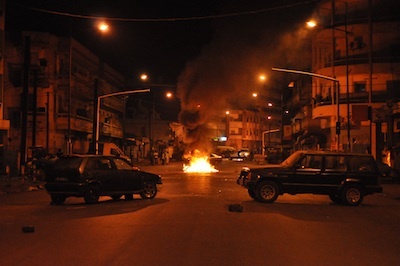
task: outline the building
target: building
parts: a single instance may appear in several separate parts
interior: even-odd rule
[[[124,90],[124,80],[123,76],[101,60],[88,49],[72,38],[55,36],[48,33],[36,32],[25,32],[6,38],[5,59],[4,118],[11,120],[8,142],[8,150],[17,152],[20,157],[13,159],[15,165],[17,160],[22,166],[32,155],[33,147],[43,147],[47,152],[54,153],[60,150],[65,154],[74,153],[88,153],[94,138],[96,121],[97,102],[98,96]],[[121,96],[102,99],[99,120],[100,136],[99,140],[113,142],[121,145],[123,136],[123,128],[124,100]]]
[[[7,147],[8,141],[8,135],[10,127],[10,121],[4,118],[4,65],[5,67],[4,60],[4,52],[5,42],[4,38],[5,30],[5,0],[0,0],[0,172],[2,173],[9,170],[8,168],[6,171],[6,164],[7,164],[4,160],[6,156]]]
[[[395,0],[370,1],[366,0],[352,0],[342,1],[326,0],[320,1],[315,15],[319,26],[314,28],[315,33],[312,39],[312,72],[333,78],[337,81],[314,77],[312,83],[312,118],[318,122],[313,124],[319,128],[328,135],[326,148],[362,152],[370,151],[379,160],[384,150],[390,150],[398,142],[399,138],[397,125],[400,117],[399,101],[400,97],[400,32],[396,29],[400,27],[399,2]]]

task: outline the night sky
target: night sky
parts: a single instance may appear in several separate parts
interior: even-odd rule
[[[302,30],[304,23],[313,12],[316,1],[281,0],[277,1],[257,0],[167,0],[121,1],[100,0],[94,1],[56,0],[7,0],[6,5],[6,31],[23,30],[47,31],[59,35],[70,35],[96,53],[105,61],[122,73],[130,84],[139,83],[139,75],[144,72],[148,73],[151,83],[176,85],[182,108],[190,110],[200,98],[206,105],[208,110],[215,108],[222,109],[231,104],[242,100],[244,95],[257,86],[253,77],[262,72],[268,73],[272,66],[305,68],[309,67],[309,57],[304,51],[303,42],[310,43]],[[100,34],[95,27],[98,18],[106,18],[111,28],[108,34]],[[207,118],[205,111],[201,116]]]
[[[151,75],[156,83],[164,83],[175,84],[179,75],[184,69],[186,64],[200,55],[205,46],[218,42],[228,45],[256,45],[268,31],[275,35],[277,31],[286,30],[304,19],[304,14],[312,11],[314,1],[304,1],[284,0],[276,1],[254,0],[229,0],[221,1],[193,0],[189,1],[173,0],[120,1],[101,0],[93,1],[82,0],[78,1],[74,0],[7,0],[6,5],[6,31],[24,29],[46,31],[61,35],[70,34],[89,48],[99,53],[101,57],[126,76],[128,79],[138,77],[140,73],[145,71]],[[108,34],[99,34],[95,27],[96,17],[104,17],[109,19],[111,30]],[[57,11],[62,14],[52,14]],[[75,15],[89,17],[82,18]]]

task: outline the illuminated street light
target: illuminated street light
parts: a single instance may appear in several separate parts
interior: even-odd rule
[[[265,81],[266,79],[266,75],[262,74],[260,76],[259,74],[259,78],[261,81]]]
[[[170,92],[167,92],[166,95],[167,98],[172,98],[173,96],[174,95]]]
[[[306,23],[309,28],[313,28],[317,26],[317,22],[314,20],[310,20],[306,22]]]
[[[141,74],[140,78],[142,81],[146,81],[148,79],[148,75],[144,73],[142,74]]]
[[[345,33],[345,47],[346,45],[345,52],[345,63],[346,71],[345,69],[346,77],[346,96],[347,116],[347,141],[348,149],[351,150],[350,131],[351,124],[350,123],[350,106],[349,97],[350,99],[349,90],[349,50],[348,35],[354,35],[354,33],[348,30],[347,16],[348,14],[348,2],[343,2],[345,5],[345,14],[344,29],[336,27],[332,27],[332,43],[333,55],[335,52],[335,39],[334,32],[335,30],[340,31]],[[310,20],[306,22],[306,23],[309,28],[313,28],[319,25],[315,20]],[[334,77],[335,62],[333,57],[332,62],[333,75]],[[337,104],[339,110],[339,96],[337,96]],[[336,125],[336,130],[338,130],[338,125]],[[338,95],[340,92],[338,89]]]
[[[98,30],[102,32],[108,32],[109,30],[109,26],[106,22],[102,21],[103,22],[99,22],[97,26]]]
[[[258,97],[258,94],[256,93],[252,93],[252,95],[254,98]]]

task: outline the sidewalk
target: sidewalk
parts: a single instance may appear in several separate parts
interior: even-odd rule
[[[20,177],[13,177],[9,178],[5,176],[0,176],[0,195],[3,194],[18,193],[20,192],[35,191],[44,189],[44,182],[38,181],[27,180],[26,178]]]

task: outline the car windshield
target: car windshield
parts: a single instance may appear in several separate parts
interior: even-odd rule
[[[78,157],[67,157],[63,158],[58,159],[54,165],[54,169],[61,170],[74,169],[78,169],[82,161],[82,158]]]
[[[294,165],[303,154],[305,152],[301,151],[297,151],[292,154],[285,160],[280,164],[285,167],[290,167]]]

